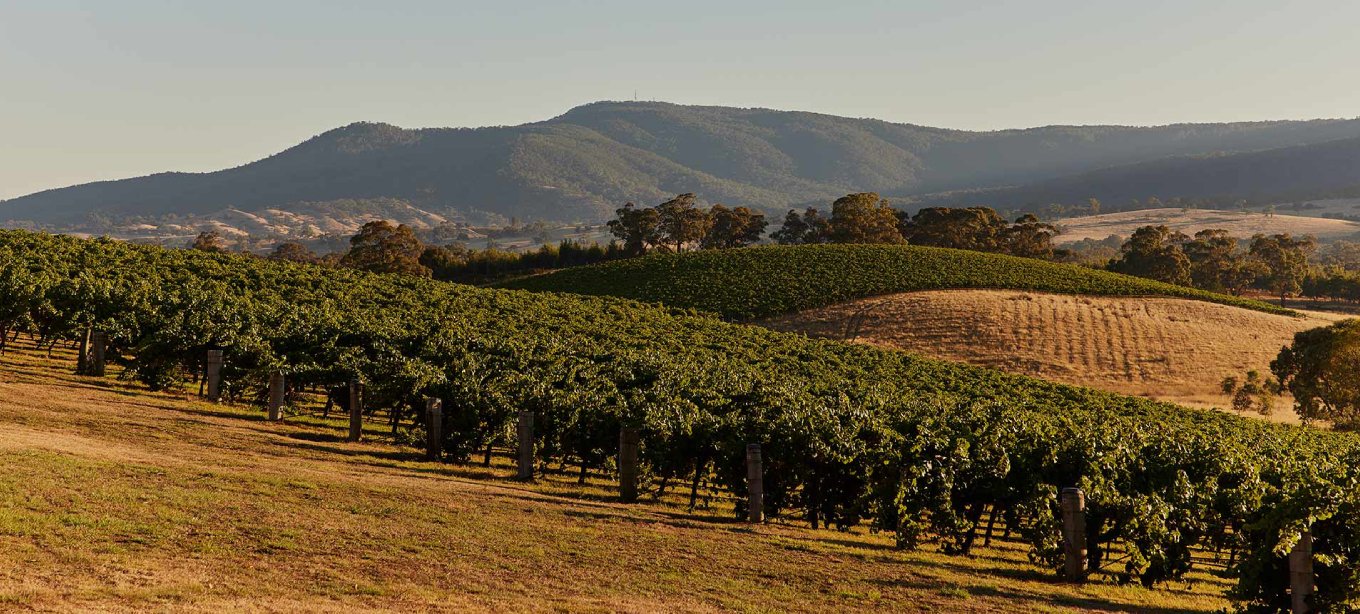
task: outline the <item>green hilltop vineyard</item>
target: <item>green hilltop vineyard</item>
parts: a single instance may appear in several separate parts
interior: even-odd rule
[[[1261,302],[1076,266],[981,252],[916,246],[866,245],[807,245],[803,246],[773,246],[654,255],[581,267],[505,282],[500,287],[538,291],[613,296],[715,313],[729,319],[746,320],[774,316],[866,297],[906,291],[961,288],[1017,289],[1058,293],[1121,296],[1153,295],[1194,299],[1291,316],[1294,312]]]
[[[26,331],[41,343],[74,342],[89,327],[108,333],[111,359],[152,388],[173,388],[202,367],[207,348],[224,350],[224,394],[230,399],[259,401],[271,371],[282,369],[293,386],[337,387],[355,378],[367,384],[368,409],[391,408],[414,416],[427,396],[444,399],[449,460],[462,461],[503,437],[519,410],[534,410],[537,460],[609,470],[624,425],[640,428],[643,470],[653,478],[708,474],[721,486],[744,494],[744,445],[763,444],[767,512],[842,527],[863,524],[894,534],[904,548],[932,541],[948,552],[969,553],[985,510],[998,514],[1032,545],[1033,560],[1056,571],[1062,562],[1058,491],[1073,485],[1086,490],[1091,565],[1146,584],[1178,579],[1213,551],[1233,560],[1226,573],[1238,579],[1234,597],[1253,611],[1277,612],[1288,600],[1285,556],[1305,528],[1316,540],[1318,601],[1340,604],[1360,591],[1360,447],[1352,435],[1277,425],[868,348],[730,324],[712,316],[609,298],[494,290],[224,255],[0,230],[0,330],[5,338]],[[932,257],[935,284],[947,284],[967,265],[1003,280],[1047,270],[1048,289],[1132,288],[1121,277],[1077,274],[1063,267],[1024,268],[1014,259],[967,260],[956,251],[872,251],[884,271],[900,269],[901,258]],[[803,262],[849,258],[856,250],[753,250],[759,259],[794,253]],[[802,306],[788,295],[745,305],[742,316]],[[825,262],[809,269],[809,292],[824,287]],[[739,263],[740,257],[717,252],[714,263]],[[852,279],[855,294],[873,290]]]

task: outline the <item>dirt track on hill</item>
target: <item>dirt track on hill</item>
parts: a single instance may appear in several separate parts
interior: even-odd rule
[[[1199,301],[1165,298],[1123,298],[1062,295],[1002,290],[949,290],[912,292],[858,300],[766,320],[758,323],[773,329],[868,344],[1058,381],[1196,406],[1225,406],[1228,400],[1218,389],[1224,376],[1242,376],[1249,368],[1269,373],[1269,363],[1296,332],[1326,325],[1342,316],[1311,312],[1300,318],[1275,315]],[[1274,419],[1296,421],[1287,407],[1279,410]]]

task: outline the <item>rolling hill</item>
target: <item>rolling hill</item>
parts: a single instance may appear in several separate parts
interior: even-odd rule
[[[55,189],[0,202],[0,219],[70,224],[96,213],[112,217],[210,214],[225,210],[288,210],[294,203],[387,198],[403,200],[431,214],[475,209],[513,216],[565,221],[602,219],[625,200],[649,204],[676,193],[695,192],[712,202],[750,206],[773,212],[801,203],[822,202],[850,191],[872,190],[898,195],[1035,183],[1081,173],[1164,158],[1289,147],[1360,136],[1360,119],[1175,125],[1157,127],[1061,126],[990,132],[969,132],[811,113],[634,102],[588,103],[547,121],[508,127],[409,129],[378,123],[358,123],[329,131],[285,151],[239,167],[208,173],[169,173]],[[1316,152],[1343,157],[1296,181],[1288,173],[1276,177],[1290,185],[1333,180],[1332,170],[1347,169],[1353,150],[1331,145]],[[1243,177],[1224,171],[1200,187],[1234,193]],[[1149,163],[1160,169],[1188,164],[1177,158]],[[1140,192],[1170,194],[1170,188],[1143,184]]]
[[[556,577],[581,579],[572,565],[598,570],[611,549],[659,549],[656,531],[635,531],[612,547],[606,507],[653,518],[649,502],[625,503],[610,484],[589,511],[569,507],[591,498],[592,476],[611,476],[622,433],[636,429],[649,490],[673,478],[672,501],[690,475],[737,518],[755,510],[744,531],[688,532],[707,515],[680,511],[670,545],[715,537],[709,548],[738,547],[731,535],[765,533],[761,517],[808,521],[813,531],[788,549],[808,552],[876,529],[910,552],[933,542],[942,555],[1009,566],[1017,557],[987,553],[980,522],[1001,519],[1039,572],[1062,570],[1057,492],[1074,484],[1090,490],[1087,512],[1113,528],[1091,535],[1091,551],[1167,557],[1175,567],[1115,559],[1090,569],[1090,585],[1183,585],[1212,573],[1249,588],[1281,561],[1280,533],[1307,521],[1340,552],[1359,539],[1338,527],[1353,515],[1360,441],[1349,434],[1271,424],[911,355],[723,322],[713,317],[613,298],[497,290],[187,250],[172,250],[40,233],[0,231],[0,289],[10,307],[3,323],[34,334],[3,359],[0,451],[14,450],[0,490],[21,504],[0,510],[0,539],[21,549],[23,600],[55,608],[81,606],[27,570],[51,570],[61,577],[103,578],[109,565],[141,565],[134,577],[163,591],[164,570],[181,570],[183,583],[243,582],[242,565],[277,571],[282,587],[320,586],[320,597],[384,606],[389,592],[416,608],[437,589],[412,595],[409,580],[442,586],[489,569],[480,597],[507,588],[502,571],[555,565]],[[965,260],[955,251],[896,248],[906,262],[869,249],[735,249],[728,257],[817,254],[843,272],[875,262],[990,280],[1126,293],[1135,289],[1119,277],[1080,277],[1013,259]],[[445,401],[439,451],[423,462],[358,441],[379,428],[394,439],[423,440],[418,406],[433,398]],[[509,471],[467,465],[509,445],[517,421],[521,426],[522,477],[539,483],[504,489],[518,499],[507,505],[476,493]],[[187,402],[200,359],[220,347],[225,408]],[[72,343],[97,326],[100,352],[113,372],[71,377]],[[503,536],[504,531],[542,533],[538,519],[496,524],[495,517],[559,513],[569,518],[556,542]],[[349,440],[320,394],[344,383],[363,393],[349,411]],[[241,408],[284,390],[278,375],[295,391],[284,417]],[[1209,526],[1248,528],[1229,534],[1244,565],[1228,565]],[[766,460],[756,495],[746,461],[754,441]],[[669,571],[667,584],[723,562],[709,557]],[[1324,573],[1355,577],[1354,561],[1322,559]],[[1283,591],[1271,588],[1260,597],[1231,593],[1239,603],[1278,600]],[[637,601],[640,611],[669,596],[644,581],[650,601]],[[274,595],[316,604],[318,597],[283,588]],[[344,565],[317,576],[319,557],[336,557]],[[881,567],[895,560],[886,547],[866,558]],[[1306,505],[1321,488],[1343,502]],[[516,589],[521,602],[540,606],[539,593]],[[84,462],[75,452],[107,455],[113,462]],[[416,560],[417,577],[388,573]],[[65,365],[51,364],[53,341],[61,344]],[[808,273],[815,293],[828,267]],[[239,590],[186,589],[241,598]],[[192,565],[168,557],[188,550]],[[932,570],[966,569],[946,560]],[[1341,590],[1319,581],[1320,596]],[[76,399],[52,391],[53,378]],[[159,484],[151,497],[135,484]],[[791,603],[807,599],[780,587]],[[280,605],[238,601],[228,607]],[[72,575],[72,561],[89,566]]]
[[[1269,364],[1297,332],[1327,325],[1344,317],[1333,314],[1307,313],[1300,317],[1271,314],[1187,299],[1076,296],[1011,290],[934,290],[903,293],[850,301],[757,321],[759,325],[778,330],[865,344],[1051,380],[1191,406],[1226,407],[1231,403],[1218,386],[1224,377],[1242,375],[1252,368],[1267,373]],[[1297,420],[1288,407],[1277,409],[1274,420]]]
[[[968,251],[908,246],[818,245],[769,247],[659,255],[560,271],[504,283],[509,288],[615,296],[710,312],[775,330],[864,344],[1114,392],[1203,407],[1230,405],[1218,389],[1222,378],[1255,369],[1267,372],[1269,363],[1297,332],[1329,324],[1339,318],[1328,314],[1302,314],[1259,302],[1069,265]],[[1276,418],[1291,419],[1291,412],[1281,409]]]
[[[1232,605],[1223,595],[1232,582],[1205,572],[1194,573],[1195,588],[1146,589],[1107,582],[1078,585],[1056,582],[1029,561],[1023,543],[998,539],[973,558],[895,549],[892,536],[830,529],[816,531],[783,523],[751,528],[714,508],[687,509],[684,488],[630,505],[617,502],[611,479],[594,475],[582,486],[574,475],[548,474],[536,482],[515,481],[512,460],[498,454],[489,468],[424,461],[421,450],[390,441],[385,424],[369,422],[364,443],[344,443],[344,421],[292,412],[282,423],[263,422],[257,407],[216,405],[149,391],[129,381],[104,381],[70,374],[71,352],[59,347],[54,358],[25,342],[0,359],[0,564],[0,610],[24,612],[250,612],[346,614],[360,612],[678,612],[769,611],[804,613],[896,611],[903,603],[925,610],[986,614],[995,612],[1089,614],[1139,610],[1151,603],[1182,614],[1210,614]],[[1002,583],[1025,596],[996,591]]]
[[[1007,289],[1104,296],[1162,296],[1192,299],[1285,315],[1294,313],[1265,303],[1072,265],[970,251],[916,246],[865,245],[811,245],[803,246],[772,246],[653,255],[564,270],[505,282],[500,287],[545,292],[558,292],[619,297],[709,312],[737,320],[764,318],[875,296],[911,291],[966,288]]]

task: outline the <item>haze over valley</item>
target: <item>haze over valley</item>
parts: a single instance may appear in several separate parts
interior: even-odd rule
[[[380,123],[358,123],[331,130],[281,152],[235,168],[208,173],[164,173],[143,177],[57,188],[0,202],[0,219],[61,227],[180,223],[190,216],[246,232],[263,228],[288,235],[356,230],[364,214],[419,226],[465,217],[482,224],[512,218],[574,223],[603,223],[624,201],[650,205],[682,192],[696,192],[706,202],[749,207],[777,215],[788,209],[826,202],[851,191],[878,191],[906,210],[928,205],[983,205],[1010,211],[1040,210],[1051,203],[1076,204],[1092,196],[1112,205],[1159,196],[1263,203],[1360,189],[1360,119],[1174,125],[1157,127],[1061,126],[986,132],[972,132],[801,112],[629,102],[603,102],[576,107],[555,118],[518,126],[469,129],[407,129]],[[241,213],[263,216],[256,229]]]

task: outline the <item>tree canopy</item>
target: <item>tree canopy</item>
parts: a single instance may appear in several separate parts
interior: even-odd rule
[[[1297,239],[1286,233],[1269,236],[1259,234],[1252,237],[1250,249],[1251,255],[1259,259],[1269,267],[1268,280],[1269,288],[1284,301],[1287,296],[1301,291],[1301,284],[1307,272],[1308,255],[1315,249],[1315,241],[1310,237]]]
[[[673,246],[675,252],[682,252],[685,245],[698,244],[703,240],[712,224],[710,217],[707,213],[696,206],[697,197],[692,193],[685,193],[656,206],[660,232],[666,245]]]
[[[668,200],[653,208],[639,208],[631,202],[616,211],[616,217],[607,224],[612,234],[623,242],[625,251],[631,255],[641,255],[651,249],[664,246],[667,250],[679,253],[687,248],[716,249],[743,247],[759,242],[767,225],[764,215],[745,207],[729,208],[721,204],[714,204],[707,212],[697,205],[698,199],[695,194],[685,193]]]
[[[341,260],[341,266],[379,273],[395,273],[428,276],[430,270],[420,264],[419,260],[424,248],[410,227],[404,224],[395,226],[384,220],[377,220],[365,224],[356,235],[350,239],[351,249]]]
[[[1122,257],[1111,264],[1111,270],[1122,273],[1178,285],[1191,285],[1190,260],[1179,246],[1189,239],[1183,234],[1173,231],[1164,225],[1160,226],[1147,226],[1137,229],[1121,249]]]
[[[635,255],[645,253],[648,249],[661,243],[663,235],[660,226],[660,216],[658,210],[651,208],[638,208],[634,203],[630,202],[615,211],[615,219],[609,221],[607,225],[613,235],[622,241],[626,251]]]
[[[768,224],[763,214],[757,213],[746,207],[740,206],[730,209],[721,204],[714,204],[709,212],[710,226],[700,246],[706,249],[723,249],[749,246],[760,241]]]
[[[1315,421],[1330,421],[1338,428],[1352,430],[1360,426],[1360,319],[1350,319],[1329,326],[1296,333],[1292,346],[1284,347],[1270,367],[1283,386],[1294,396],[1296,412],[1305,423]]]
[[[319,258],[315,252],[296,242],[285,242],[279,244],[270,254],[269,259],[273,260],[303,263],[314,263],[319,261]]]

